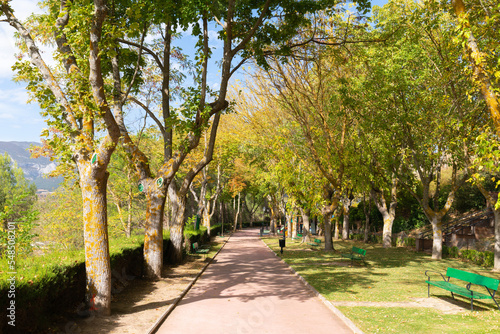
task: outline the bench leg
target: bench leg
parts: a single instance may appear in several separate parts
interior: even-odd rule
[[[452,296],[452,299],[455,299],[454,296],[453,292],[450,291]]]
[[[471,311],[473,311],[473,298],[471,298]]]
[[[430,284],[428,284],[428,297],[430,297]]]
[[[500,312],[500,307],[495,298],[492,298],[496,305]]]

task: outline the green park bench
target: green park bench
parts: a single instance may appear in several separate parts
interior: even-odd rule
[[[321,240],[316,238],[315,238],[313,242],[308,243],[309,245],[314,246],[320,246],[321,244]]]
[[[351,266],[354,262],[355,261],[361,261],[365,262],[366,250],[353,246],[350,253],[346,254],[341,254],[341,257],[351,259]]]
[[[500,311],[500,307],[495,298],[495,293],[497,292],[500,282],[500,280],[465,271],[452,268],[448,268],[445,277],[440,273],[429,270],[425,272],[428,280],[424,281],[428,284],[428,298],[430,295],[430,284],[451,292],[452,297],[454,300],[454,293],[471,299],[471,312],[473,309],[473,303],[474,299],[492,299]],[[484,287],[488,293],[488,294],[475,291],[471,289],[472,285]],[[464,287],[450,282],[451,278],[467,282],[467,285]],[[443,280],[431,280],[429,273],[434,273],[440,275]]]
[[[202,254],[206,255],[210,251],[210,247],[205,245],[202,247],[201,248],[197,242],[196,242],[192,244],[193,252],[193,253],[198,254]]]

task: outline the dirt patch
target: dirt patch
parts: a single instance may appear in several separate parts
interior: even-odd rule
[[[76,311],[65,319],[58,322],[50,333],[107,334],[142,334],[146,333],[192,281],[210,259],[204,256],[194,256],[188,255],[183,264],[174,266],[166,266],[162,274],[162,279],[157,281],[151,281],[139,278],[126,277],[113,287],[116,292],[113,297],[111,306],[112,314],[108,317],[100,317],[92,316],[85,318],[80,317],[81,312]],[[217,243],[223,243],[225,239],[217,238]]]

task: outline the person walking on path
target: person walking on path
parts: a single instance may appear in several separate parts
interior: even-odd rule
[[[211,264],[184,298],[156,332],[162,334],[169,333],[178,334],[195,333],[226,333],[230,334],[257,333],[316,333],[354,333],[349,327],[306,288],[258,237],[259,233],[258,228],[235,232]]]

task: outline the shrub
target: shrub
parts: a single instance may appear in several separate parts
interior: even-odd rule
[[[350,237],[352,240],[363,241],[364,239],[364,234],[358,233],[356,234],[351,234]]]
[[[415,238],[411,238],[409,237],[404,239],[404,246],[409,247],[416,247],[416,242]]]
[[[475,250],[461,250],[460,253],[459,257],[465,260],[467,260],[484,267],[492,267],[494,263],[494,253],[488,251],[482,252]]]
[[[373,235],[373,234],[369,236],[368,241],[368,242],[373,243],[379,243],[377,244],[383,243],[383,236],[381,235]]]

